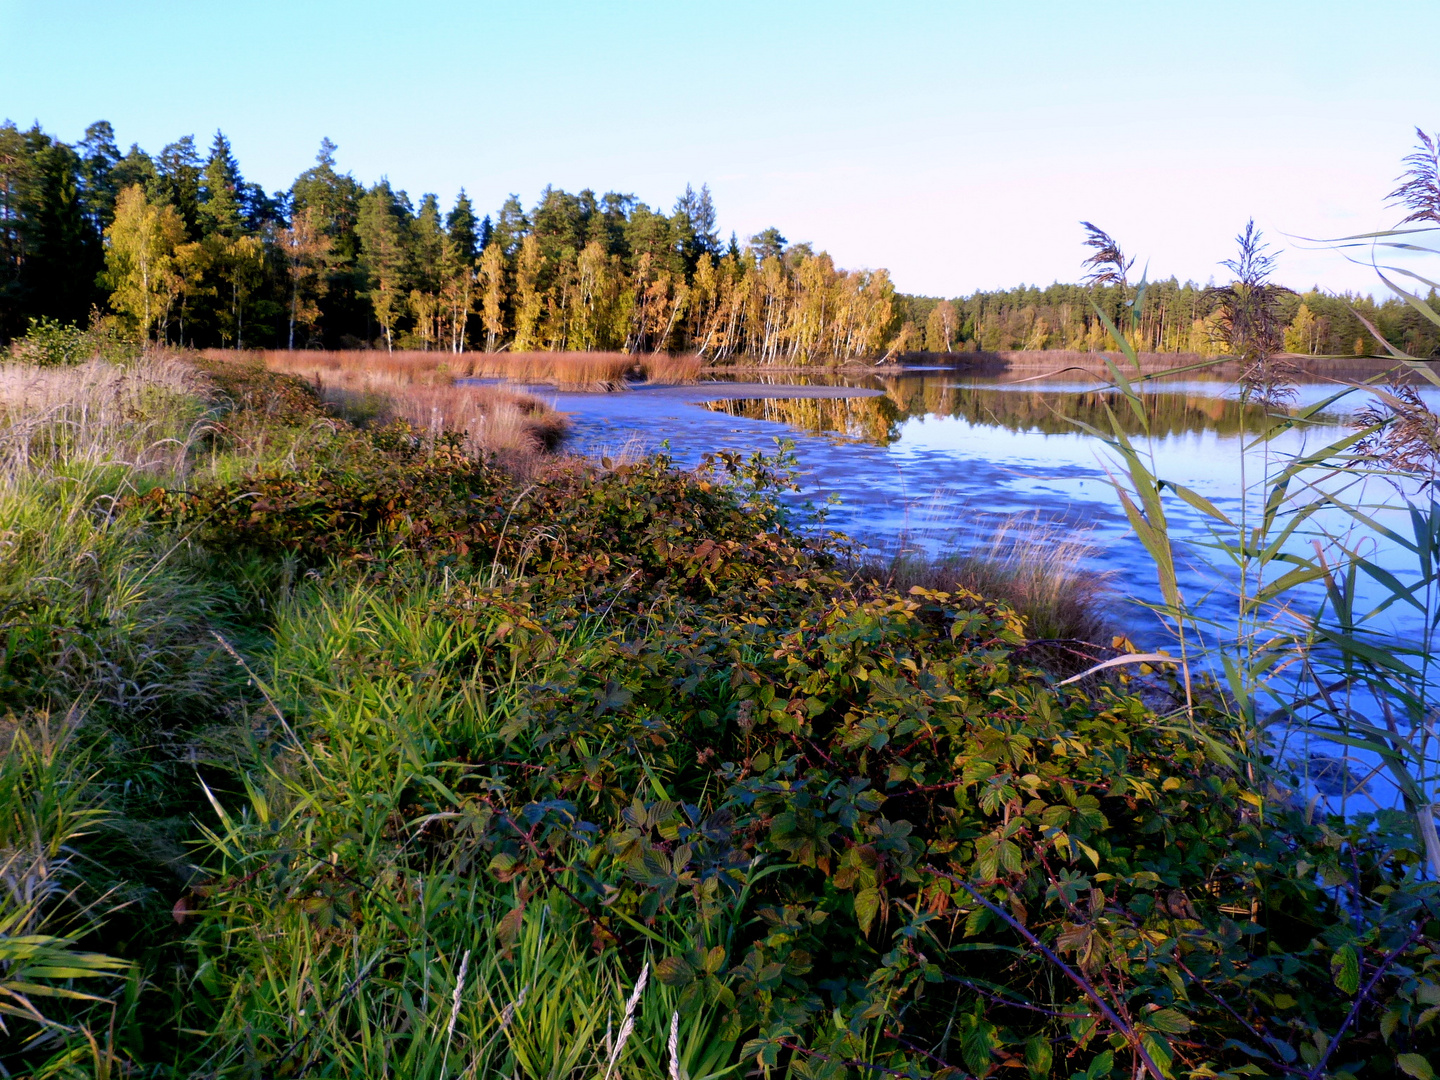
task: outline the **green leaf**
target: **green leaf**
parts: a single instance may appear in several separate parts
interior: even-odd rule
[[[1039,1078],[1044,1078],[1050,1075],[1053,1058],[1053,1051],[1048,1041],[1038,1037],[1032,1037],[1026,1041],[1025,1050],[1025,1064],[1031,1076]]]
[[[1359,991],[1359,969],[1357,956],[1352,946],[1347,943],[1337,950],[1331,962],[1332,973],[1336,987],[1346,994],[1352,996]]]
[[[1154,1030],[1169,1034],[1184,1034],[1191,1030],[1193,1025],[1190,1020],[1178,1011],[1172,1008],[1164,1008],[1148,1015],[1144,1018],[1144,1022]]]
[[[1397,1056],[1396,1061],[1397,1066],[1406,1074],[1419,1080],[1433,1080],[1435,1074],[1427,1059],[1419,1053],[1405,1053]]]
[[[655,973],[658,980],[667,985],[685,985],[692,981],[695,976],[694,967],[683,958],[678,956],[671,956],[663,959],[655,965]]]
[[[1097,1056],[1088,1068],[1085,1074],[1086,1080],[1102,1080],[1110,1075],[1113,1069],[1113,1060],[1114,1056],[1112,1051],[1107,1050]]]
[[[879,907],[880,897],[878,888],[871,887],[860,890],[856,895],[854,904],[857,920],[863,933],[868,935]]]

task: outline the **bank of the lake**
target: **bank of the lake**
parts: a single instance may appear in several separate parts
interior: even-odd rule
[[[854,572],[847,551],[813,533],[792,506],[793,461],[740,451],[697,463],[701,442],[777,427],[745,415],[754,387],[726,389],[735,415],[695,406],[693,389],[609,394],[605,408],[666,418],[675,456],[615,453],[633,432],[613,410],[605,423],[555,394],[583,456],[475,454],[473,436],[365,414],[363,428],[326,410],[310,384],[242,363],[142,357],[86,376],[132,408],[59,417],[6,401],[0,606],[6,750],[0,761],[0,845],[5,849],[0,981],[14,1038],[0,1052],[11,1074],[197,1076],[723,1076],[759,1068],[800,1076],[895,1075],[1237,1075],[1339,1059],[1380,1076],[1432,1045],[1437,897],[1414,877],[1420,856],[1393,815],[1362,823],[1307,810],[1216,698],[1157,714],[1176,686],[1165,673],[1070,683],[1014,611],[986,596],[938,588],[902,589]],[[788,394],[807,408],[899,401],[888,387]],[[905,441],[863,443],[847,428],[841,444],[870,454]],[[799,450],[831,441],[822,423]]]

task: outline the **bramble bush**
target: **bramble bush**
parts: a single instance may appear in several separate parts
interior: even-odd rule
[[[853,573],[834,545],[796,530],[777,496],[795,481],[787,458],[720,454],[690,473],[660,455],[614,469],[565,460],[525,480],[400,425],[364,433],[326,419],[287,381],[289,448],[185,490],[149,490],[124,506],[162,536],[185,536],[232,611],[216,623],[249,685],[216,728],[186,744],[199,832],[189,882],[152,900],[151,941],[126,945],[147,987],[118,999],[108,1055],[160,1075],[657,1076],[677,1067],[695,1080],[757,1069],[800,1076],[1037,1076],[1428,1076],[1440,1006],[1440,902],[1399,819],[1320,819],[1270,760],[1244,754],[1220,709],[1157,713],[1167,677],[1060,685],[1014,612],[973,593],[891,589]],[[224,392],[245,401],[220,437],[266,442],[265,391],[242,379]],[[74,1040],[49,1065],[57,1076],[87,1060]],[[75,1003],[74,1029],[98,1030],[93,1004]]]
[[[277,965],[218,945],[240,925],[323,918],[342,941],[361,907],[358,883],[482,879],[489,926],[449,947],[508,949],[540,913],[567,908],[580,944],[631,971],[648,955],[682,1015],[708,1009],[739,1060],[813,1077],[868,1071],[984,1075],[1010,1065],[1051,1075],[1381,1074],[1414,1064],[1435,1038],[1437,899],[1396,821],[1316,821],[1262,760],[1241,760],[1220,713],[1161,717],[1124,683],[1065,688],[1027,659],[1025,626],[1008,611],[977,596],[916,589],[904,595],[844,575],[823,547],[792,532],[773,493],[788,482],[785,460],[722,456],[690,475],[658,456],[617,470],[563,468],[519,491],[483,464],[405,447],[393,432],[364,451],[355,475],[267,476],[194,497],[183,514],[232,513],[205,542],[355,561],[393,613],[361,632],[311,642],[304,677],[277,668],[275,686],[300,742],[275,752],[284,781],[256,789],[270,824],[237,829],[204,893],[216,922],[196,933],[230,963]],[[383,785],[388,817],[316,812],[316,792],[354,788],[341,780],[399,746],[409,763]],[[445,646],[394,655],[387,646],[398,612],[448,633]],[[357,747],[357,698],[384,737]],[[366,1008],[362,989],[330,1017],[341,1031]],[[397,679],[432,705],[389,704]],[[419,553],[428,571],[405,566],[400,551]],[[238,488],[260,493],[242,509]]]

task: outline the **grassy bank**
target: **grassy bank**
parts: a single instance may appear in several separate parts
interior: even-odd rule
[[[562,389],[607,391],[623,389],[629,380],[665,383],[693,382],[701,373],[702,363],[697,357],[615,352],[535,352],[513,353],[397,351],[364,350],[346,351],[269,350],[250,354],[269,369],[299,375],[323,387],[377,389],[403,397],[415,386],[451,385],[456,379],[496,379],[518,384],[548,384]],[[220,360],[228,354],[225,350],[210,350],[206,355]]]
[[[1007,585],[958,563],[943,578],[908,566],[857,570],[795,528],[778,497],[791,481],[786,460],[721,454],[691,473],[658,456],[611,468],[533,451],[522,467],[445,421],[410,423],[399,395],[361,426],[334,415],[306,379],[216,358],[1,373],[3,432],[0,704],[6,747],[0,766],[0,1000],[8,1030],[0,1060],[13,1075],[456,1077],[987,1076],[1415,1075],[1435,1038],[1437,901],[1404,831],[1389,819],[1323,820],[1202,700],[1191,716],[1154,713],[1169,676],[1060,685],[1034,627],[985,591]]]

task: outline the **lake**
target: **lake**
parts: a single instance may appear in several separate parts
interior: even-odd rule
[[[1087,531],[1094,545],[1093,568],[1110,576],[1118,600],[1158,598],[1154,569],[1124,517],[1106,471],[1115,453],[1081,425],[1109,431],[1108,406],[1136,439],[1140,431],[1122,400],[1088,376],[1029,381],[1010,374],[977,374],[951,369],[908,370],[798,378],[790,372],[766,383],[714,382],[682,387],[641,388],[617,394],[547,393],[543,396],[572,417],[571,448],[592,456],[656,449],[666,442],[678,463],[689,466],[717,448],[773,452],[777,437],[793,440],[804,483],[803,499],[820,506],[832,499],[826,523],[877,550],[892,551],[902,544],[933,551],[965,547],[990,536],[1001,519],[1020,514]],[[1145,384],[1153,437],[1144,442],[1158,476],[1189,486],[1232,516],[1240,510],[1241,449],[1263,429],[1265,417],[1253,404],[1244,417],[1232,383],[1217,379],[1186,378]],[[1355,406],[1343,402],[1277,439],[1272,448],[1282,455],[1314,450],[1348,434]],[[1182,587],[1192,604],[1220,618],[1235,602],[1206,564],[1203,548],[1191,548],[1180,567]],[[1173,497],[1166,506],[1176,535],[1204,543],[1209,534],[1201,515]],[[1144,608],[1120,603],[1115,614],[1126,631],[1153,639],[1160,631]],[[1312,381],[1299,385],[1297,406],[1321,401],[1335,393],[1334,382]],[[1371,483],[1367,498],[1383,504],[1391,494]],[[1382,561],[1395,562],[1396,552],[1381,552]],[[1440,399],[1425,390],[1435,408]]]
[[[691,465],[718,448],[774,453],[777,439],[792,440],[804,484],[798,501],[828,508],[825,527],[839,529],[877,553],[904,547],[935,553],[985,542],[1003,520],[1019,514],[1086,534],[1093,548],[1089,567],[1110,578],[1114,623],[1143,649],[1174,649],[1174,640],[1144,604],[1160,599],[1154,567],[1125,518],[1106,470],[1115,471],[1115,452],[1085,426],[1108,432],[1114,414],[1153,462],[1156,476],[1188,486],[1234,518],[1242,507],[1242,453],[1268,423],[1255,405],[1243,412],[1233,383],[1221,379],[1173,378],[1144,385],[1152,435],[1144,440],[1124,401],[1088,374],[1025,382],[1026,373],[978,373],[952,369],[909,369],[873,374],[777,375],[762,382],[718,381],[683,387],[644,387],[612,394],[539,392],[572,419],[571,449],[597,458],[655,450],[666,444],[678,464]],[[1213,568],[1213,537],[1202,514],[1172,495],[1165,501],[1173,535],[1189,541],[1179,552],[1178,578],[1189,605],[1216,623],[1233,627],[1236,602],[1232,582]],[[1356,793],[1364,806],[1395,805],[1396,793],[1373,776],[1374,756],[1307,739],[1292,751],[1305,761],[1306,787],[1342,813]],[[1316,450],[1353,433],[1355,412],[1366,400],[1359,394],[1319,411],[1307,424],[1283,433],[1271,443],[1272,462]],[[1378,521],[1403,532],[1407,526],[1400,500],[1388,484],[1372,479],[1359,488],[1344,476],[1327,480],[1328,489],[1367,503]],[[1413,557],[1369,530],[1360,540],[1368,557],[1402,577],[1413,572]],[[1340,389],[1334,381],[1313,377],[1299,384],[1293,409],[1325,401]],[[1395,606],[1382,617],[1388,633],[1415,636],[1423,622],[1409,610]],[[1312,609],[1322,598],[1318,585],[1295,596],[1297,607]],[[1288,546],[1308,556],[1314,548],[1303,531]],[[1332,531],[1345,525],[1339,512],[1315,520]],[[1264,462],[1253,448],[1247,466],[1252,483]],[[1440,393],[1427,388],[1421,393],[1432,409],[1440,410]]]

